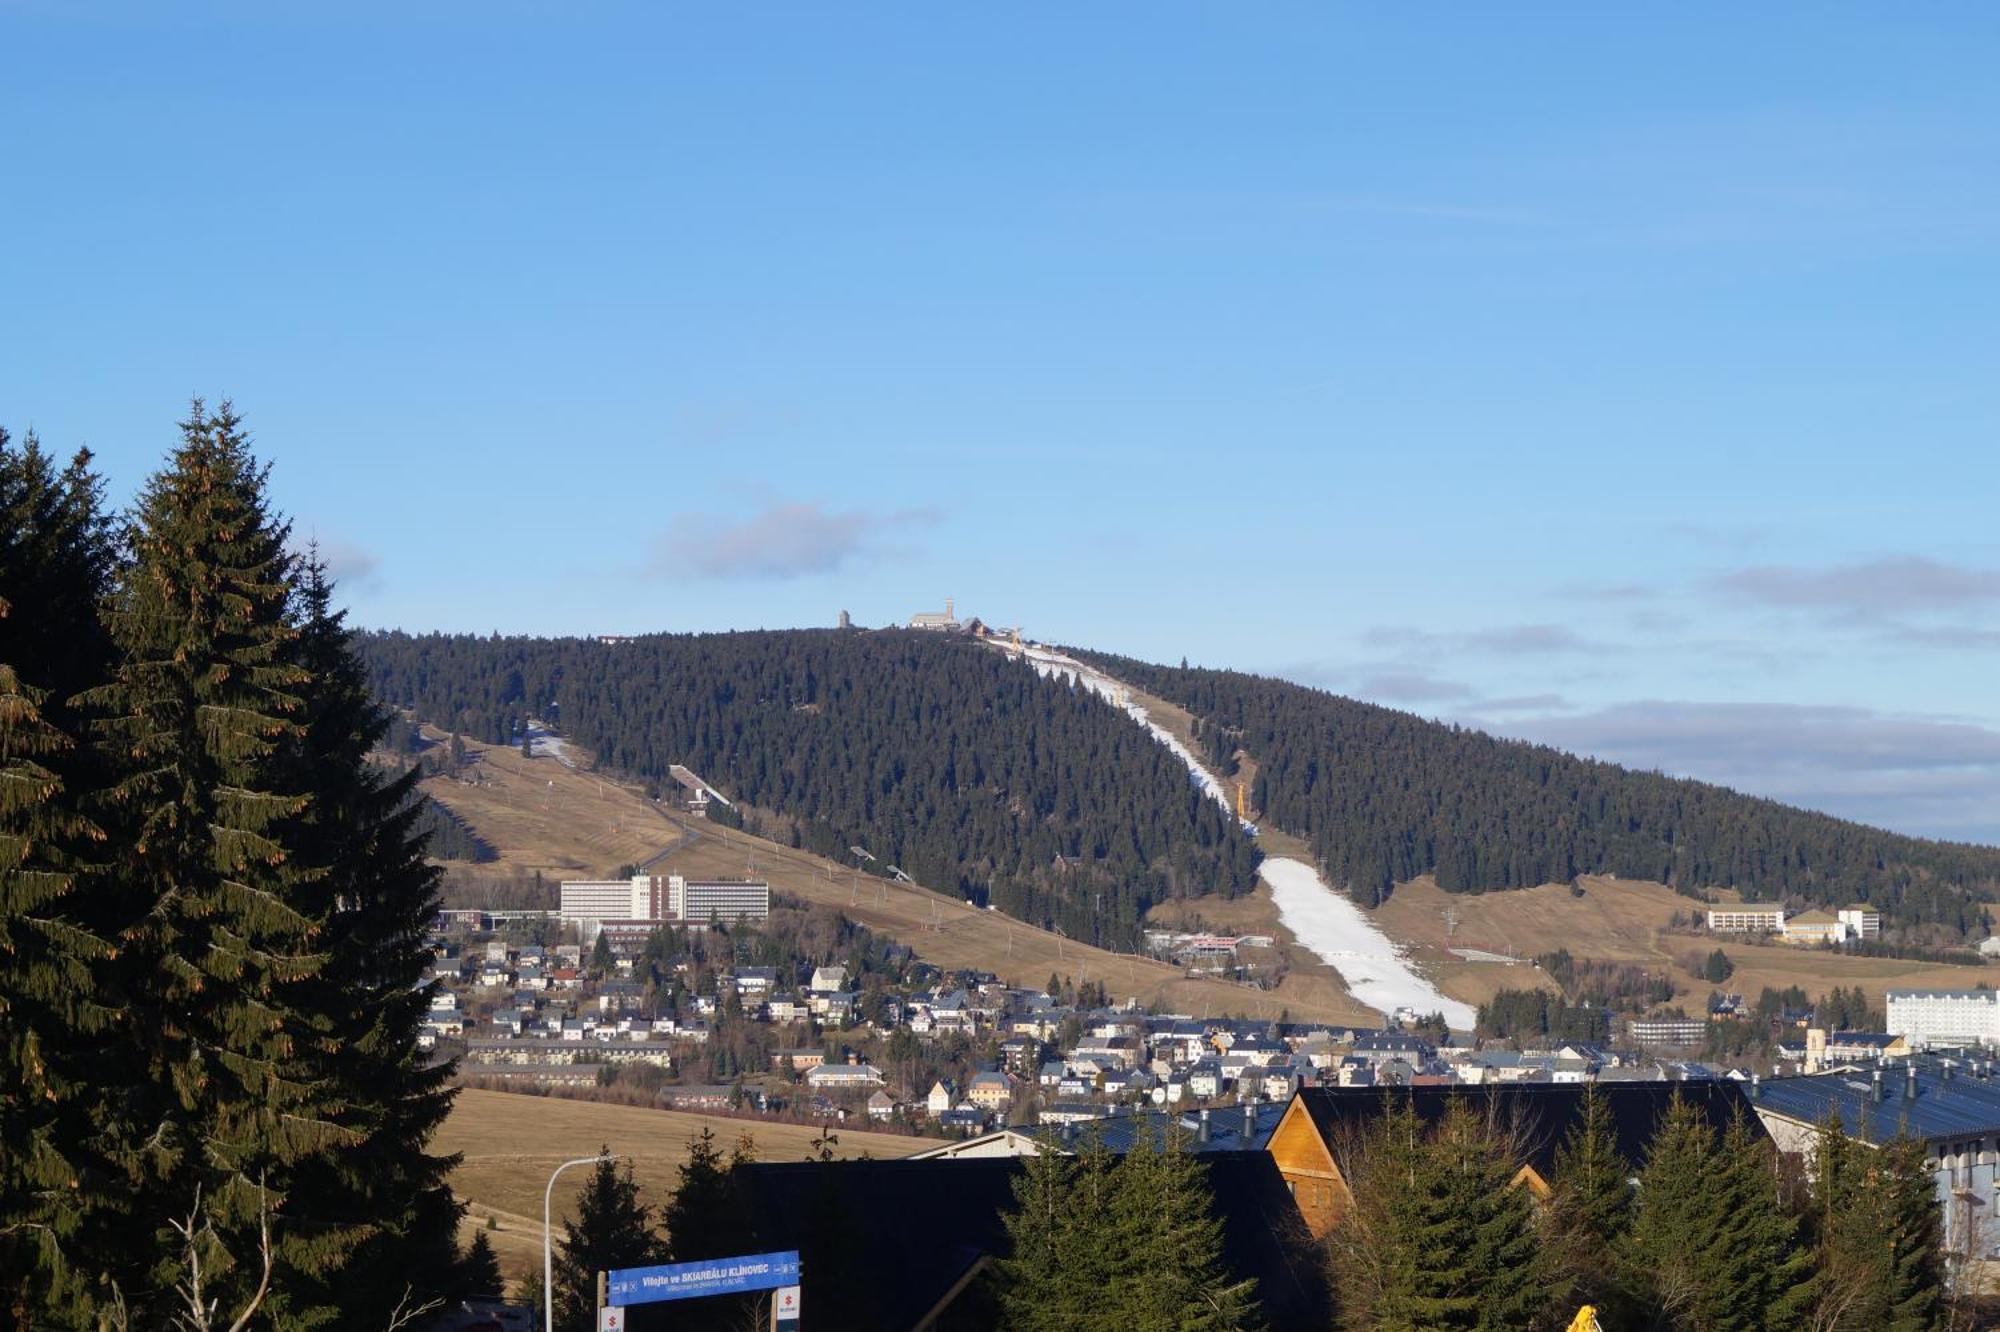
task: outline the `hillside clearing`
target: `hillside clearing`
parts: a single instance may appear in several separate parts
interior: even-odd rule
[[[453,866],[454,873],[494,877],[542,872],[548,878],[602,876],[623,864],[643,862],[676,839],[676,829],[640,788],[571,767],[552,756],[525,759],[517,749],[462,741],[470,761],[465,780],[448,776],[433,776],[421,783],[423,790],[469,824],[500,853],[498,861],[476,866]],[[439,733],[426,726],[425,736],[435,739]]]

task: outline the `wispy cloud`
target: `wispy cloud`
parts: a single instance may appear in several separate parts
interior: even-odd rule
[[[859,510],[835,511],[820,501],[771,501],[746,516],[732,518],[707,512],[681,512],[652,543],[649,572],[664,578],[732,580],[778,580],[829,574],[856,560],[898,551],[910,531],[937,523],[942,515],[932,507],[905,508],[877,513]]]
[[[373,551],[357,544],[336,539],[324,539],[310,532],[301,538],[295,533],[292,545],[294,554],[315,553],[324,564],[329,578],[338,586],[350,592],[375,590],[381,586],[380,557]]]
[[[1355,678],[1352,686],[1355,694],[1369,700],[1409,703],[1436,702],[1469,698],[1475,692],[1471,686],[1416,670],[1388,670]]]
[[[1865,619],[1915,611],[1959,610],[2000,603],[2000,570],[1947,563],[1920,556],[1904,555],[1857,563],[1822,567],[1766,564],[1737,569],[1716,579],[1717,588],[1737,598],[1761,606],[1827,611]]]
[[[1559,654],[1593,654],[1614,650],[1608,645],[1587,639],[1565,626],[1549,623],[1525,623],[1454,632],[1438,632],[1407,626],[1376,626],[1364,636],[1374,646],[1412,652],[1520,656]]]
[[[2000,731],[1956,719],[1885,712],[1865,708],[1774,703],[1709,703],[1653,700],[1620,704],[1578,714],[1512,718],[1485,725],[1490,729],[1634,767],[1699,778],[1741,790],[1920,835],[2000,842]]]

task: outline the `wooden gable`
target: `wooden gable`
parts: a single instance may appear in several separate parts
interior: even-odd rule
[[[1265,1148],[1275,1162],[1314,1239],[1327,1234],[1352,1198],[1327,1145],[1302,1099],[1295,1094]]]

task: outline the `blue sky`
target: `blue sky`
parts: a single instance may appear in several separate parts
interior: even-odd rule
[[[684,7],[655,5],[123,6],[0,2],[0,423],[96,450],[122,494],[155,465],[190,394],[232,395],[255,429],[280,503],[337,558],[355,619],[367,625],[563,633],[887,622],[942,601],[1054,641],[1257,670],[1932,834],[2000,841],[2000,460],[2000,16],[1989,7],[1734,6],[1639,17],[1588,5],[1390,12],[1392,6]]]

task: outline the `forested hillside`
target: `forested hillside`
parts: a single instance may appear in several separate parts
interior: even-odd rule
[[[1690,894],[1712,887],[1735,887],[1751,900],[1797,899],[1834,907],[1862,900],[1879,906],[1887,926],[1918,934],[1962,936],[1983,929],[1982,902],[2000,886],[2000,849],[1913,839],[1698,782],[1630,770],[1527,743],[1505,740],[1290,683],[1231,671],[1167,667],[1078,650],[1074,655],[1195,714],[1200,745],[1219,769],[1230,772],[1240,749],[1256,762],[1252,802],[1275,827],[1307,838],[1331,878],[1369,901],[1386,895],[1394,884],[1431,871],[1449,891],[1476,892],[1566,881],[1583,872],[1662,881]]]
[[[356,640],[379,699],[486,742],[512,744],[527,717],[546,718],[612,768],[664,783],[672,763],[687,764],[736,799],[798,819],[802,846],[840,858],[856,843],[926,883],[1100,945],[1132,947],[1145,910],[1166,897],[1243,893],[1253,885],[1257,850],[1214,803],[1202,799],[1173,755],[1111,706],[963,640],[906,632],[786,631],[641,638],[609,645],[590,640],[369,633]]]

